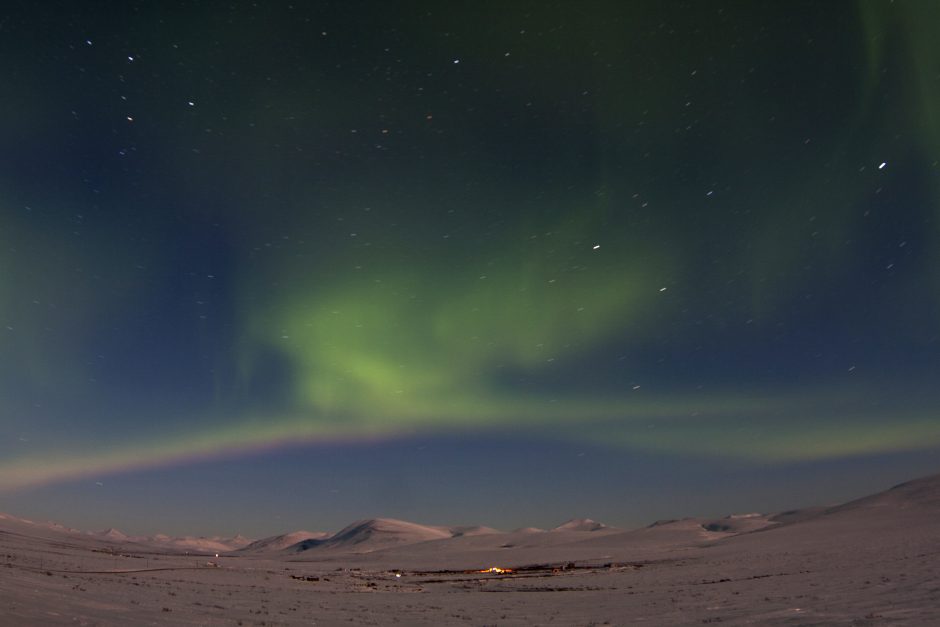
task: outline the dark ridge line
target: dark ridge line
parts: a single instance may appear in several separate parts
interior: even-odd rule
[[[191,566],[169,567],[123,570],[105,570],[99,571],[51,569],[22,565],[7,562],[3,565],[7,568],[14,568],[30,572],[41,573],[78,574],[128,574],[163,571],[188,570],[223,570],[222,566]]]

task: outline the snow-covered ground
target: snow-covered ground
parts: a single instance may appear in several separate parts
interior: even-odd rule
[[[387,519],[360,521],[335,534],[296,532],[247,544],[247,539],[237,538],[240,549],[214,556],[223,539],[204,539],[212,550],[200,551],[198,543],[175,543],[164,539],[130,538],[114,530],[91,535],[56,525],[0,516],[0,624],[21,625],[216,625],[421,625],[760,624],[813,625],[940,624],[940,476],[933,475],[841,506],[770,515],[664,521],[641,529],[625,531],[580,519],[551,530],[467,533],[471,527],[434,527]],[[479,572],[496,567],[512,572]]]

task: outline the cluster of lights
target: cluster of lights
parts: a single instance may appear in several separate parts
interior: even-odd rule
[[[478,571],[480,573],[493,573],[498,574],[511,573],[514,571],[511,569],[506,569],[498,567],[492,567]]]

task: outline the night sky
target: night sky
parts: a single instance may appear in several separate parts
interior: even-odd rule
[[[386,515],[431,524],[554,525],[576,515],[632,527],[665,517],[785,508],[843,500],[940,468],[940,5],[928,2],[236,2],[5,3],[0,15],[0,510],[90,529],[117,526],[131,532],[271,534],[295,529],[334,530],[357,518]]]

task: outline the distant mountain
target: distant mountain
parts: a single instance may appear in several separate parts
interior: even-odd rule
[[[710,532],[733,533],[738,534],[765,528],[775,523],[764,515],[756,513],[749,514],[739,514],[726,516],[722,518],[702,521],[700,526],[705,530]]]
[[[7,525],[11,525],[36,530],[42,530],[57,533],[77,534],[84,535],[84,533],[76,529],[71,528],[55,522],[48,521],[38,522],[23,518],[16,517],[9,514],[0,513],[0,521],[2,521]]]
[[[127,541],[130,537],[121,531],[114,528],[109,528],[105,530],[97,532],[89,532],[89,535],[117,542]]]
[[[648,528],[652,528],[664,526],[673,524],[688,519],[686,518],[682,519],[660,519],[655,521],[646,526]]]
[[[331,535],[325,532],[312,532],[300,530],[294,532],[272,536],[255,541],[243,546],[236,551],[240,553],[250,554],[278,552],[293,546],[303,543],[308,540],[322,541]]]
[[[814,506],[800,509],[789,510],[773,515],[768,519],[771,522],[782,524],[788,524],[810,519],[816,517],[830,508],[823,506]]]
[[[244,547],[250,544],[254,541],[250,538],[244,536],[240,534],[236,534],[235,536],[223,540],[226,544],[240,548]]]
[[[572,519],[554,528],[550,531],[574,531],[593,532],[612,528],[604,524],[588,518],[579,518],[577,519]]]
[[[841,504],[832,506],[817,506],[787,511],[771,516],[768,520],[783,525],[791,525],[815,520],[838,519],[854,516],[866,516],[871,519],[887,516],[894,518],[908,514],[918,516],[940,510],[940,474],[937,474],[905,482],[886,490]],[[940,511],[935,512],[940,516]]]
[[[453,537],[467,537],[483,535],[501,534],[502,532],[494,528],[483,526],[458,526],[449,528]]]
[[[159,535],[139,540],[139,542],[187,551],[202,553],[223,553],[232,551],[244,546],[243,540],[229,539],[218,537],[195,537],[191,536],[173,537]]]
[[[624,531],[587,518],[569,520],[549,531],[528,527],[505,533],[486,526],[432,526],[388,518],[358,520],[333,535],[323,532],[297,531],[252,541],[244,537],[172,537],[165,535],[146,537],[129,536],[120,530],[111,528],[96,532],[79,532],[54,523],[34,522],[0,513],[0,530],[34,538],[83,538],[96,544],[111,543],[137,550],[157,549],[169,552],[258,554],[326,551],[331,555],[370,552],[408,547],[398,553],[404,558],[417,554],[432,556],[448,547],[467,556],[478,556],[490,550],[494,559],[508,549],[523,551],[547,550],[560,558],[577,553],[573,547],[596,552],[599,559],[623,550],[652,552],[694,546],[714,545],[746,547],[763,543],[769,546],[830,546],[833,542],[850,543],[855,538],[889,538],[901,527],[908,533],[924,533],[935,528],[940,512],[940,474],[898,484],[890,489],[835,506],[811,507],[772,515],[742,514],[716,518],[686,518],[655,523],[646,528]],[[410,545],[427,543],[419,549]]]
[[[938,474],[901,483],[887,490],[840,505],[825,509],[826,514],[865,509],[870,510],[885,508],[894,510],[915,509],[940,509],[940,474]]]
[[[100,539],[123,544],[130,543],[180,551],[203,553],[218,553],[229,552],[243,547],[251,543],[251,540],[239,535],[229,538],[217,536],[207,537],[197,537],[191,536],[173,537],[163,534],[157,534],[148,537],[142,536],[130,536],[117,529],[111,528],[102,531],[85,534]]]
[[[410,544],[453,537],[451,530],[445,527],[432,527],[394,519],[379,518],[357,521],[324,540],[302,542],[301,546],[293,545],[300,550],[308,550],[313,548],[354,550],[358,552],[366,552],[390,546]]]

